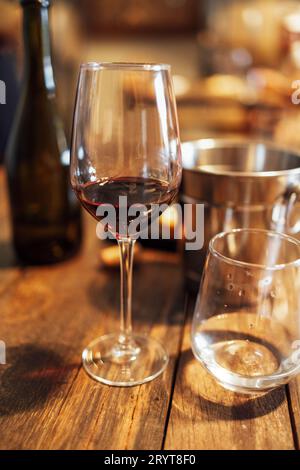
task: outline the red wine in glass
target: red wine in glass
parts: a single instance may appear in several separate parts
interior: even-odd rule
[[[129,225],[138,215],[128,215],[128,209],[133,206],[137,212],[142,226],[148,226],[154,209],[159,216],[157,209],[154,205],[170,204],[174,199],[177,193],[177,188],[170,190],[170,186],[167,182],[154,178],[132,177],[120,177],[94,182],[90,182],[76,187],[75,190],[78,198],[82,204],[86,209],[96,220],[101,221],[106,217],[105,210],[99,211],[100,205],[104,209],[109,206],[113,207],[115,211],[115,226],[106,226],[105,228],[111,232],[118,238],[119,234],[124,235]],[[120,220],[120,196],[126,196],[126,212],[127,216],[125,220]]]

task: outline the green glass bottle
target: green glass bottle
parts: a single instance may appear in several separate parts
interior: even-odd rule
[[[14,244],[17,255],[20,261],[27,264],[45,264],[64,260],[79,250],[81,242],[81,217],[79,205],[69,183],[69,152],[63,127],[55,108],[55,86],[51,61],[48,16],[49,0],[21,0],[23,11],[24,49],[24,73],[20,100],[17,111],[6,154],[6,163],[10,201]]]

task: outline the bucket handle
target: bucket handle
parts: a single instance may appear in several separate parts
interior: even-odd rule
[[[272,211],[272,224],[271,228],[274,230],[283,232],[287,233],[291,235],[297,235],[300,231],[300,217],[292,226],[291,219],[293,211],[297,202],[300,202],[300,184],[299,186],[295,186],[286,191],[279,199],[277,203],[274,207]]]

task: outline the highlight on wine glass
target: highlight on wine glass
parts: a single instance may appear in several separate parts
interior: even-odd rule
[[[115,237],[120,247],[121,265],[121,294],[120,331],[96,339],[83,351],[83,364],[86,371],[93,378],[106,384],[120,386],[130,386],[144,383],[153,379],[163,372],[168,362],[168,354],[162,345],[153,338],[133,333],[131,316],[133,250],[138,228],[134,234],[127,229],[134,219],[128,211],[133,208],[138,209],[140,225],[147,226],[154,212],[155,205],[169,205],[176,196],[181,180],[181,157],[176,106],[169,65],[162,64],[110,63],[88,63],[81,66],[74,114],[71,159],[71,184],[84,208]],[[116,216],[115,223],[110,223],[105,216],[111,208]],[[124,208],[128,209],[124,220]]]
[[[286,383],[300,371],[300,242],[286,235],[270,231],[254,229],[238,229],[218,234],[210,241],[208,253],[194,315],[192,327],[192,348],[195,356],[207,370],[223,387],[237,392],[250,393],[263,392]]]

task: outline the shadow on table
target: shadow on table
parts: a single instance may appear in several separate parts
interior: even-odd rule
[[[0,376],[0,416],[11,415],[32,409],[36,409],[42,407],[50,396],[54,394],[67,380],[68,375],[76,368],[78,368],[79,364],[66,364],[61,356],[56,352],[50,349],[30,344],[26,344],[21,346],[9,348],[6,352],[7,365],[1,366],[0,371],[1,373],[2,366],[4,369]]]
[[[177,266],[171,263],[153,262],[149,265],[143,266],[142,264],[135,267],[134,271],[132,299],[133,320],[135,324],[147,329],[152,325],[162,324],[166,325],[183,324],[183,318],[184,303],[185,293],[181,273]],[[96,274],[87,289],[89,300],[99,313],[100,316],[106,311],[118,313],[120,309],[120,269],[105,269],[101,268]]]
[[[0,269],[2,269],[16,266],[17,263],[11,243],[7,241],[0,241]]]
[[[179,372],[182,385],[182,389],[189,389],[185,396],[194,395],[193,399],[197,402],[197,408],[201,412],[201,417],[205,417],[209,420],[247,420],[266,415],[279,407],[285,401],[285,391],[283,386],[262,395],[249,395],[234,393],[223,389],[201,365],[194,357],[191,350],[187,350],[182,353]]]

